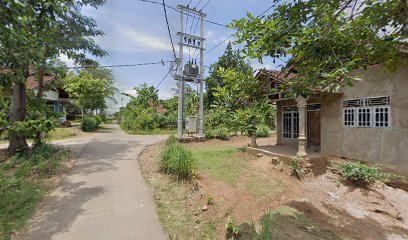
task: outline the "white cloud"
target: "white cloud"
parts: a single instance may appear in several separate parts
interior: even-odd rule
[[[158,37],[150,35],[146,33],[142,32],[137,32],[133,30],[129,29],[125,29],[121,34],[129,40],[130,40],[132,44],[137,50],[142,51],[156,50],[163,51],[172,51],[172,48],[167,39],[162,39]]]
[[[68,58],[65,54],[61,54],[59,57],[59,59],[65,63],[68,67],[70,67],[74,66],[74,60]]]

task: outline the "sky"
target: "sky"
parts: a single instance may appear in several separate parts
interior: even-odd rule
[[[82,9],[83,13],[94,18],[97,22],[98,26],[106,35],[95,39],[100,46],[108,52],[108,56],[97,60],[103,65],[133,64],[173,60],[173,53],[162,6],[135,0],[109,0],[106,4],[98,9],[88,8]],[[229,24],[234,19],[245,17],[248,11],[257,16],[272,5],[272,0],[211,0],[203,10],[207,15],[206,20],[212,21],[223,24]],[[150,85],[157,86],[169,70],[169,62],[164,65],[158,65],[112,68],[116,82],[116,86],[120,92],[134,93],[133,88],[145,82]],[[231,35],[235,30],[205,22],[204,27],[204,35],[206,39],[204,43],[204,48],[209,50]],[[180,13],[168,8],[167,13],[175,49],[178,54],[178,38],[175,33],[180,31]],[[172,88],[176,88],[176,82],[170,74],[159,87],[159,97],[163,99],[170,98],[173,93]],[[228,40],[217,48],[205,55],[204,61],[206,66],[210,66],[222,55],[228,42]],[[118,103],[109,103],[110,112],[115,111],[123,104],[123,106],[130,100],[119,93],[116,97]],[[261,65],[255,60],[250,61],[255,70],[260,68],[277,69],[280,63],[273,64],[270,60]],[[165,4],[174,7],[178,5],[187,5],[190,0],[167,0]],[[191,0],[190,8],[195,6],[199,11],[209,0]],[[72,62],[62,56],[62,60],[66,62],[68,66],[72,66]],[[189,16],[187,24],[189,30],[193,19]]]

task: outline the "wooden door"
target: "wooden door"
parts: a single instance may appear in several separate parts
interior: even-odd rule
[[[321,136],[321,116],[320,111],[308,111],[307,114],[307,140],[308,146],[309,148],[318,149],[320,150]]]

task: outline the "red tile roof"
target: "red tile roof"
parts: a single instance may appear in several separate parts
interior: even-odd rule
[[[38,82],[34,73],[27,78],[27,83],[26,81],[27,88],[32,90],[38,88]],[[45,75],[44,78],[44,85],[46,85],[52,82],[56,79],[55,76],[51,75]]]

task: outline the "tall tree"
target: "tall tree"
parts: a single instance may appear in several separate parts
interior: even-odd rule
[[[217,87],[214,94],[217,108],[228,109],[232,118],[232,127],[239,131],[247,133],[251,138],[251,146],[256,147],[256,136],[257,124],[262,121],[266,113],[270,113],[271,106],[267,101],[265,95],[270,90],[264,87],[264,82],[255,78],[251,72],[241,72],[233,69],[227,70],[220,70],[219,74],[224,78],[223,87]]]
[[[206,108],[210,108],[214,103],[215,98],[214,93],[217,87],[223,87],[224,77],[220,75],[219,70],[222,69],[226,70],[230,69],[234,69],[241,72],[246,73],[252,72],[253,70],[249,63],[245,61],[241,55],[238,50],[233,50],[231,42],[229,42],[223,55],[219,58],[217,62],[216,62],[210,66],[209,75],[210,76],[205,79],[206,85],[205,102]]]
[[[109,82],[105,79],[98,79],[94,78],[91,74],[83,70],[76,74],[72,72],[68,73],[67,77],[63,80],[63,86],[64,90],[68,92],[73,100],[74,104],[81,109],[82,120],[86,111],[92,111],[98,109],[106,109],[106,98],[111,96],[112,92],[108,91],[109,87],[108,88]]]
[[[293,1],[273,0],[278,5],[269,16],[254,17],[250,12],[245,19],[234,20],[230,27],[237,29],[235,36],[238,44],[245,44],[244,52],[246,56],[259,59],[260,63],[265,58],[277,58],[288,55],[289,59],[286,69],[295,69],[298,73],[296,77],[291,80],[290,88],[297,94],[308,95],[310,88],[318,88],[328,91],[335,91],[340,87],[346,84],[352,84],[353,78],[349,73],[355,69],[366,68],[370,65],[379,63],[391,70],[408,61],[406,53],[408,28],[407,22],[408,16],[408,9],[407,0],[369,0],[297,0]]]
[[[53,0],[45,1],[23,0],[18,1],[10,0],[2,0],[0,11],[0,66],[4,70],[0,72],[1,83],[5,82],[3,79],[11,75],[13,79],[13,93],[10,117],[10,124],[21,122],[25,120],[27,99],[26,83],[25,82],[30,73],[30,68],[36,67],[40,70],[38,72],[39,86],[38,97],[41,97],[43,89],[42,81],[45,70],[46,60],[57,57],[61,54],[65,54],[70,58],[80,62],[86,58],[85,52],[100,56],[105,55],[105,52],[101,50],[91,37],[102,35],[101,31],[97,29],[95,21],[91,18],[84,16],[81,12],[81,7],[86,6],[97,7],[103,4],[106,0]],[[10,136],[9,152],[13,153],[18,150],[27,147],[25,136],[13,132]]]

